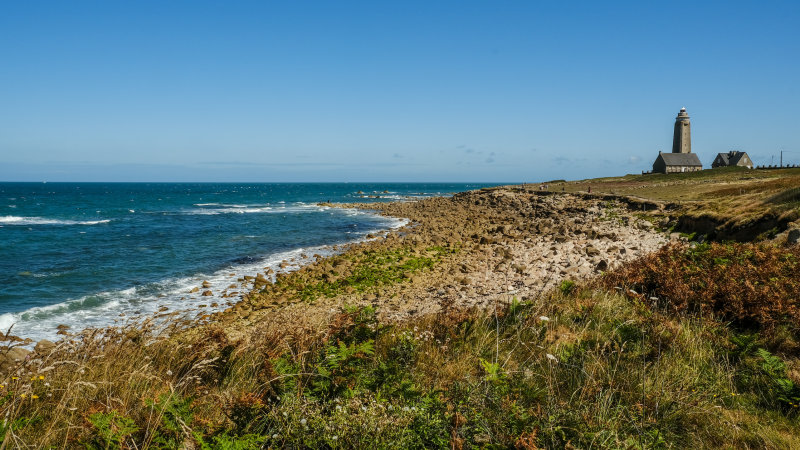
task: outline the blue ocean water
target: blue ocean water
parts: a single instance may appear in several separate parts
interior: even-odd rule
[[[312,254],[332,253],[332,246],[364,239],[366,235],[399,226],[404,222],[363,211],[318,206],[318,202],[392,201],[441,195],[488,186],[483,184],[322,184],[102,183],[0,183],[0,331],[5,332],[13,325],[12,334],[35,339],[56,339],[57,325],[64,324],[75,330],[90,326],[100,326],[161,311],[205,311],[223,308],[236,297],[226,298],[221,294],[242,290],[233,286],[239,277],[277,268],[286,259],[295,266],[308,262]],[[191,291],[207,280],[214,295],[209,297]]]

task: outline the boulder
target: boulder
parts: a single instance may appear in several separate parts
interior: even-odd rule
[[[203,281],[202,286],[204,288],[209,288],[213,285],[208,281]]]
[[[210,290],[206,290],[200,295],[205,296],[212,296],[213,294],[214,293]]]
[[[5,372],[7,371],[26,359],[26,358],[31,352],[25,348],[16,347],[9,349],[7,348],[0,350],[0,372]]]
[[[787,234],[787,239],[786,243],[790,245],[795,244],[799,241],[800,241],[800,228],[794,228],[790,230],[789,230]]]
[[[42,355],[46,355],[50,353],[54,349],[56,345],[54,342],[44,339],[35,344],[34,351],[38,354]]]

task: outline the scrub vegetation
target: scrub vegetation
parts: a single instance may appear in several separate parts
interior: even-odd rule
[[[180,331],[193,325],[176,323],[168,330],[146,325],[88,331],[64,338],[48,356],[26,362],[2,380],[0,440],[6,448],[414,448],[792,448],[799,434],[800,372],[796,267],[800,249],[748,244],[672,245],[653,255],[587,284],[565,282],[551,292],[523,302],[511,296],[491,310],[445,310],[441,314],[394,323],[379,323],[373,306],[345,307],[318,331],[265,322],[246,337],[233,342],[221,327],[211,324],[188,334]],[[429,249],[414,256],[400,251],[359,260],[342,283],[355,287],[398,280],[399,274],[436,264],[438,249]],[[314,295],[324,295],[340,282],[320,279],[311,284]]]

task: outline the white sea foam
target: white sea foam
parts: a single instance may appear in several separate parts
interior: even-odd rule
[[[218,206],[213,208],[205,207],[183,211],[183,214],[192,215],[238,214],[259,213],[289,213],[306,212],[327,210],[328,208],[302,202],[297,202],[287,206],[282,202],[278,202],[279,206],[271,205],[251,205],[197,204],[194,206],[199,206],[203,205],[210,206]]]
[[[174,312],[185,318],[193,318],[199,315],[223,310],[240,300],[240,295],[252,290],[252,283],[236,281],[247,275],[252,276],[273,269],[272,281],[275,273],[294,270],[313,262],[313,255],[327,256],[336,253],[331,245],[300,248],[273,254],[254,262],[242,265],[231,265],[212,273],[199,273],[189,277],[167,279],[121,290],[100,292],[94,294],[52,305],[32,308],[20,313],[9,313],[0,315],[0,331],[4,332],[14,324],[12,334],[38,341],[42,339],[57,340],[57,325],[64,324],[70,326],[73,332],[88,327],[103,327]],[[383,218],[383,230],[396,229],[407,224],[409,220],[397,218]],[[374,228],[353,233],[355,238],[346,243],[362,242],[369,231],[376,235]],[[340,210],[346,214],[373,214],[353,209]],[[287,268],[279,267],[284,260],[290,262]],[[205,290],[211,291],[212,295],[202,296]],[[233,292],[240,293],[227,297],[222,296]],[[207,288],[201,287],[206,280],[209,284]]]
[[[107,219],[103,220],[85,221],[54,219],[38,217],[3,216],[0,219],[0,224],[7,225],[93,225],[107,223],[111,221]]]
[[[211,203],[197,203],[193,206],[204,207],[211,206],[227,208],[247,208],[251,206],[259,206],[257,205],[249,205],[233,204]]]
[[[15,320],[15,314],[7,313],[0,315],[0,332],[4,333],[8,332],[11,327],[15,324],[17,320]]]

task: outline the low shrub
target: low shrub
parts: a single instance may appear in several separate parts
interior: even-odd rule
[[[625,292],[635,292],[644,300],[677,313],[699,314],[730,322],[739,329],[772,333],[778,328],[788,326],[797,338],[800,321],[800,279],[797,275],[800,261],[800,247],[796,246],[788,248],[766,245],[731,243],[693,244],[671,244],[633,264],[605,275],[597,283],[604,288],[623,287]]]

